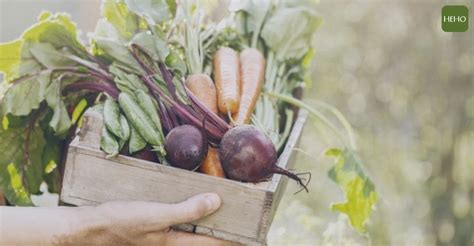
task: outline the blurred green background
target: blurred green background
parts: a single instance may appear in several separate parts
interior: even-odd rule
[[[313,86],[306,89],[306,100],[317,99],[330,103],[340,109],[356,129],[359,151],[376,185],[380,200],[368,226],[368,235],[359,235],[348,226],[346,218],[330,211],[330,204],[343,199],[341,191],[326,176],[333,162],[321,154],[332,143],[330,135],[315,122],[308,123],[299,148],[296,169],[312,171],[313,176],[309,193],[292,194],[299,189],[291,182],[276,215],[269,236],[269,245],[474,245],[474,26],[464,33],[446,33],[441,30],[441,8],[445,5],[468,5],[473,19],[474,1],[436,1],[430,0],[378,1],[374,0],[344,1],[340,0],[326,1],[322,0],[317,8],[325,21],[317,34],[317,53],[313,66]],[[34,23],[41,10],[68,11],[84,33],[92,31],[99,14],[100,0],[0,0],[0,43],[17,38],[25,28]],[[224,6],[227,1],[208,1],[210,6]],[[223,15],[223,11],[216,11],[217,15]]]

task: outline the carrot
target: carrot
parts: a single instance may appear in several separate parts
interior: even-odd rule
[[[208,75],[204,74],[196,74],[188,76],[186,80],[185,84],[188,89],[206,106],[213,112],[217,114],[217,102],[216,89],[212,80]],[[203,173],[213,176],[221,177],[225,178],[225,174],[221,165],[219,157],[218,150],[209,146],[207,154],[202,164],[199,169]]]
[[[214,80],[216,85],[217,93],[217,98],[218,108],[221,113],[226,114],[233,114],[237,113],[239,109],[240,89],[240,76],[239,59],[238,55],[236,51],[230,48],[226,47],[221,47],[216,53],[213,60],[214,66]]]
[[[233,116],[233,118],[236,124],[245,124],[249,122],[259,96],[264,79],[265,67],[265,60],[262,54],[256,49],[252,48],[249,48],[242,51],[240,55],[240,61],[241,67],[240,66],[241,79],[241,93],[240,104],[239,108],[238,113]]]
[[[196,74],[188,76],[185,82],[186,86],[204,105],[208,107],[210,111],[217,114],[216,89],[214,84],[212,80],[208,75],[204,74]]]
[[[208,152],[205,158],[203,163],[200,167],[199,170],[203,173],[213,176],[225,178],[225,174],[219,158],[219,153],[218,149],[211,147],[209,147]]]

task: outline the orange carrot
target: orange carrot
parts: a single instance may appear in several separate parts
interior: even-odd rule
[[[205,159],[204,160],[203,164],[200,166],[199,170],[203,173],[213,176],[225,178],[225,174],[220,161],[218,149],[209,146],[208,152]]]
[[[264,79],[265,67],[265,60],[262,54],[256,49],[252,48],[249,48],[242,51],[240,55],[240,61],[241,67],[240,66],[241,81],[241,93],[240,104],[239,108],[238,113],[233,116],[233,118],[236,124],[245,124],[249,122],[253,112],[263,84]]]
[[[209,108],[209,110],[217,114],[216,89],[214,84],[212,80],[208,75],[204,74],[196,74],[188,76],[185,82],[186,86],[203,104]]]
[[[213,112],[217,114],[217,102],[216,89],[212,80],[208,75],[204,74],[196,74],[188,76],[186,80],[185,84],[188,89],[206,106]],[[221,177],[225,178],[224,171],[220,162],[218,150],[209,146],[208,152],[202,164],[199,169],[203,173],[213,176]]]
[[[218,50],[214,56],[214,62],[213,60],[214,68],[214,80],[216,85],[217,93],[217,98],[218,108],[221,113],[226,114],[233,114],[237,113],[239,109],[240,89],[240,76],[239,59],[238,55],[236,51],[230,48],[223,47]]]

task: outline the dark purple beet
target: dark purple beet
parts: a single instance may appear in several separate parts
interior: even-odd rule
[[[153,151],[148,148],[146,148],[142,150],[135,153],[131,155],[132,157],[144,160],[155,162],[159,162],[157,155],[157,153]]]
[[[165,142],[165,149],[167,153],[166,158],[172,166],[184,169],[190,170],[194,170],[198,168],[207,152],[208,145],[206,140],[202,132],[197,128],[191,125],[182,125],[172,129],[166,137]]]
[[[287,170],[277,166],[277,153],[275,147],[269,138],[254,126],[250,125],[241,125],[230,129],[224,136],[221,141],[219,149],[219,154],[221,162],[227,176],[231,179],[239,181],[256,183],[267,180],[272,174],[276,173],[284,175],[295,180],[306,189],[300,178],[296,175]]]

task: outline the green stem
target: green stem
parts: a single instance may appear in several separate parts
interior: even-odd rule
[[[351,146],[353,146],[353,149],[356,149],[356,145],[354,135],[354,131],[351,125],[339,110],[333,106],[321,101],[312,99],[314,100],[309,101],[329,111],[336,116],[336,117],[341,123],[345,129],[348,135],[349,141]]]
[[[281,137],[277,145],[277,150],[279,150],[282,148],[286,141],[291,131],[293,123],[294,116],[294,112],[292,110],[288,109],[285,110],[286,114],[286,119],[285,128]]]
[[[266,95],[270,97],[276,98],[300,108],[307,110],[310,114],[316,117],[328,127],[337,137],[341,142],[342,143],[346,146],[355,147],[350,145],[348,145],[345,140],[343,136],[336,127],[332,124],[328,118],[324,116],[321,112],[309,106],[302,101],[295,98],[291,96],[272,92],[264,92],[264,95]]]

